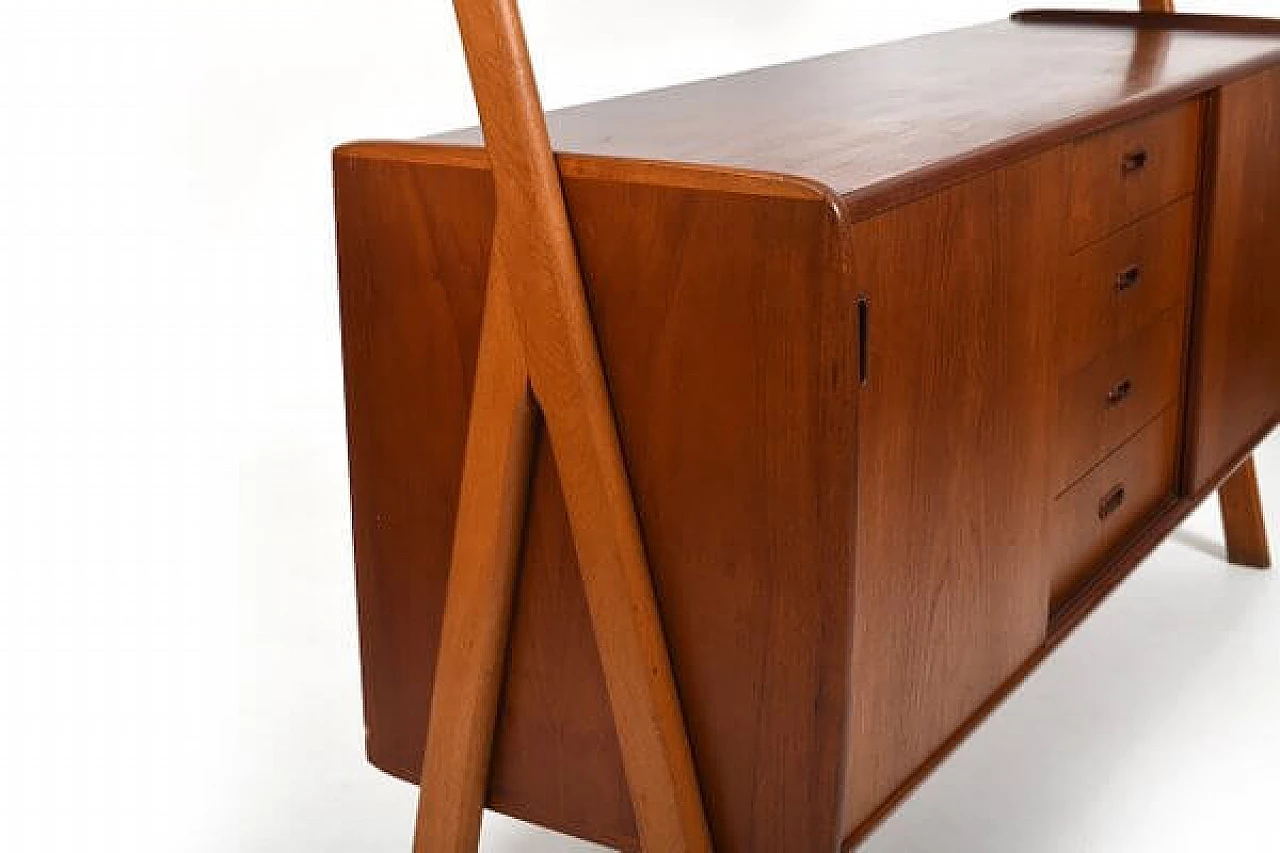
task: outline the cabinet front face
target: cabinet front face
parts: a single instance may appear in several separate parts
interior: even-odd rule
[[[1055,618],[1105,570],[1108,561],[1174,497],[1180,450],[1187,316],[1194,265],[1202,103],[1198,98],[1072,143],[1070,221],[1090,223],[1087,240],[1063,258],[1055,312],[1057,336],[1057,414],[1051,447],[1055,500],[1052,507],[1049,570]],[[1096,212],[1081,219],[1077,211]]]
[[[868,298],[867,379],[860,396],[858,567],[855,580],[852,661],[853,687],[843,820],[850,832],[858,827],[1005,682],[1043,641],[1048,607],[1047,579],[1040,569],[1050,487],[1047,430],[1053,407],[1051,374],[1053,265],[1041,261],[1060,252],[1064,156],[1058,149],[852,226],[853,285]]]
[[[1215,135],[1210,165],[1210,194],[1204,250],[1205,267],[1195,313],[1189,479],[1185,489],[1193,494],[1213,483],[1276,419],[1280,404],[1280,68],[1222,88],[1217,103],[1216,119],[1209,131]]]
[[[843,819],[855,837],[1043,642],[1049,612],[1053,631],[1153,520],[1176,505],[1181,471],[1192,477],[1184,492],[1210,485],[1275,423],[1280,406],[1280,75],[1277,69],[1083,139],[851,226],[852,283],[867,301],[865,379],[859,402],[859,510],[851,659],[852,684]]]

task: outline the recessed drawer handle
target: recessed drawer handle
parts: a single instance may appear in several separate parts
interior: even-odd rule
[[[1123,175],[1129,176],[1141,171],[1148,164],[1149,158],[1149,154],[1145,148],[1140,148],[1127,154],[1123,157],[1121,167]]]
[[[1122,483],[1114,488],[1104,496],[1100,502],[1098,510],[1098,516],[1100,520],[1105,520],[1122,506],[1126,499],[1126,489]]]
[[[1131,393],[1133,389],[1133,384],[1131,380],[1125,379],[1119,383],[1108,392],[1107,399],[1107,403],[1108,407],[1115,407],[1121,404]]]
[[[1134,264],[1117,274],[1115,283],[1117,292],[1123,292],[1137,285],[1141,279],[1142,273],[1142,269],[1140,265]]]

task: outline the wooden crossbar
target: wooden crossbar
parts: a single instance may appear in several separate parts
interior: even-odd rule
[[[555,163],[515,0],[454,0],[496,190],[496,221],[460,496],[422,774],[414,853],[473,853],[477,849],[508,640],[535,437],[535,405],[540,407],[560,478],[642,848],[657,853],[711,853],[711,843],[664,637]]]

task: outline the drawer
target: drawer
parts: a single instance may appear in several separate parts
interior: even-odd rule
[[[1054,501],[1051,511],[1051,597],[1054,607],[1058,606],[1085,582],[1100,568],[1104,560],[1142,526],[1174,493],[1179,441],[1178,406],[1169,407],[1074,486]]]
[[[1108,350],[1077,371],[1059,381],[1057,423],[1053,462],[1057,490],[1064,490],[1166,407],[1178,399],[1181,386],[1183,344],[1185,325],[1184,313],[1180,308],[1167,311],[1146,329],[1129,338],[1119,346]]]
[[[1184,305],[1189,292],[1193,261],[1194,229],[1194,206],[1191,197],[1174,203],[1076,254],[1068,261],[1066,274],[1055,298],[1056,351],[1060,375],[1072,374],[1108,348],[1113,348],[1152,322],[1164,311]]]
[[[1200,102],[1192,101],[1161,113],[1092,135],[1071,144],[1069,152],[1070,195],[1068,200],[1067,235],[1070,250],[1074,250],[1103,237],[1193,191],[1197,185],[1200,138]]]

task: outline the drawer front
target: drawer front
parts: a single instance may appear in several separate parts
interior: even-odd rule
[[[1178,406],[1172,405],[1079,482],[1055,501],[1052,510],[1053,557],[1051,595],[1054,606],[1059,605],[1093,575],[1106,558],[1159,509],[1174,492],[1178,452]]]
[[[1054,459],[1055,481],[1058,491],[1064,490],[1110,452],[1139,430],[1164,408],[1177,401],[1180,392],[1185,316],[1180,307],[1164,312],[1157,321],[1119,346],[1109,350],[1060,382]]]
[[[1060,376],[1071,375],[1106,350],[1116,346],[1150,324],[1168,309],[1185,305],[1190,285],[1193,260],[1194,204],[1188,196],[1076,254],[1068,263],[1068,271],[1056,297],[1055,324]]]
[[[1087,137],[1072,144],[1069,157],[1070,191],[1068,206],[1068,242],[1072,251],[1095,241],[1193,191],[1197,183],[1200,140],[1200,102],[1192,101],[1156,115]]]

